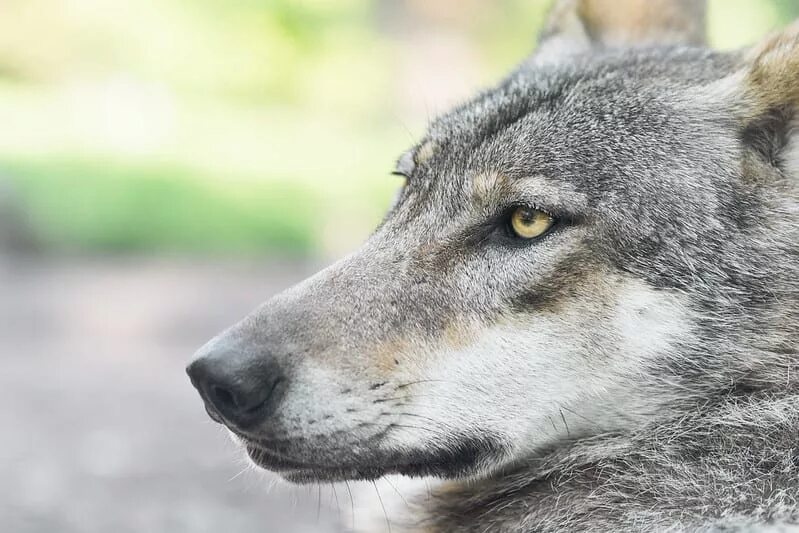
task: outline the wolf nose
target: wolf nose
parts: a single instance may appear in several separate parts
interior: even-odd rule
[[[244,351],[221,347],[218,344],[209,348],[202,348],[186,370],[192,383],[199,392],[211,417],[216,419],[215,414],[239,429],[247,429],[256,426],[268,417],[277,408],[285,379],[276,364],[271,362],[263,355],[255,356]]]

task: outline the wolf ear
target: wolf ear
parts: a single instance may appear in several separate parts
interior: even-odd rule
[[[531,59],[535,62],[552,62],[562,57],[596,48],[632,47],[659,44],[680,44],[701,45],[705,43],[705,19],[706,9],[704,0],[555,0],[537,50]]]
[[[744,54],[742,67],[729,77],[717,84],[726,87],[724,93],[731,91],[738,118],[741,122],[741,139],[770,163],[779,166],[780,162],[790,165],[792,173],[799,173],[799,137],[795,132],[799,115],[799,20],[781,32],[771,36]]]

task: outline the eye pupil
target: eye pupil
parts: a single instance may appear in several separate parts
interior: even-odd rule
[[[525,209],[519,214],[520,221],[524,224],[528,225],[533,223],[535,216],[533,212],[529,209]]]
[[[540,210],[527,207],[521,207],[514,210],[510,219],[510,227],[513,233],[516,237],[528,240],[543,236],[554,224],[554,219],[548,214]]]

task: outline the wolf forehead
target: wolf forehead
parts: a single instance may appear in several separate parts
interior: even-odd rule
[[[562,63],[542,65],[524,64],[496,87],[440,117],[432,123],[423,141],[398,163],[403,173],[412,173],[416,181],[452,187],[459,180],[470,180],[496,174],[512,180],[538,175],[557,182],[568,182],[569,188],[590,194],[603,194],[622,186],[627,194],[632,183],[622,178],[637,176],[641,185],[654,186],[664,174],[655,170],[682,161],[675,169],[685,174],[708,175],[701,167],[711,152],[716,160],[726,152],[733,152],[727,142],[734,133],[734,125],[719,107],[715,114],[708,114],[709,102],[697,100],[689,90],[707,85],[730,74],[735,66],[735,56],[686,47],[591,52]]]

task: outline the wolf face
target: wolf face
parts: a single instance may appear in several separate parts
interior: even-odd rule
[[[721,54],[680,43],[695,43],[701,12],[693,2],[628,2],[629,17],[608,17],[595,1],[558,4],[537,52],[499,85],[435,121],[421,141],[399,159],[396,171],[406,179],[395,205],[362,249],[274,298],[201,348],[188,371],[212,416],[239,437],[254,462],[293,481],[371,479],[390,473],[447,477],[484,476],[564,442],[600,434],[631,431],[745,375],[750,386],[758,382],[757,365],[740,357],[745,348],[763,350],[782,340],[770,335],[780,302],[797,296],[785,256],[796,257],[796,157],[791,136],[799,68],[799,42],[792,32],[749,53]]]

